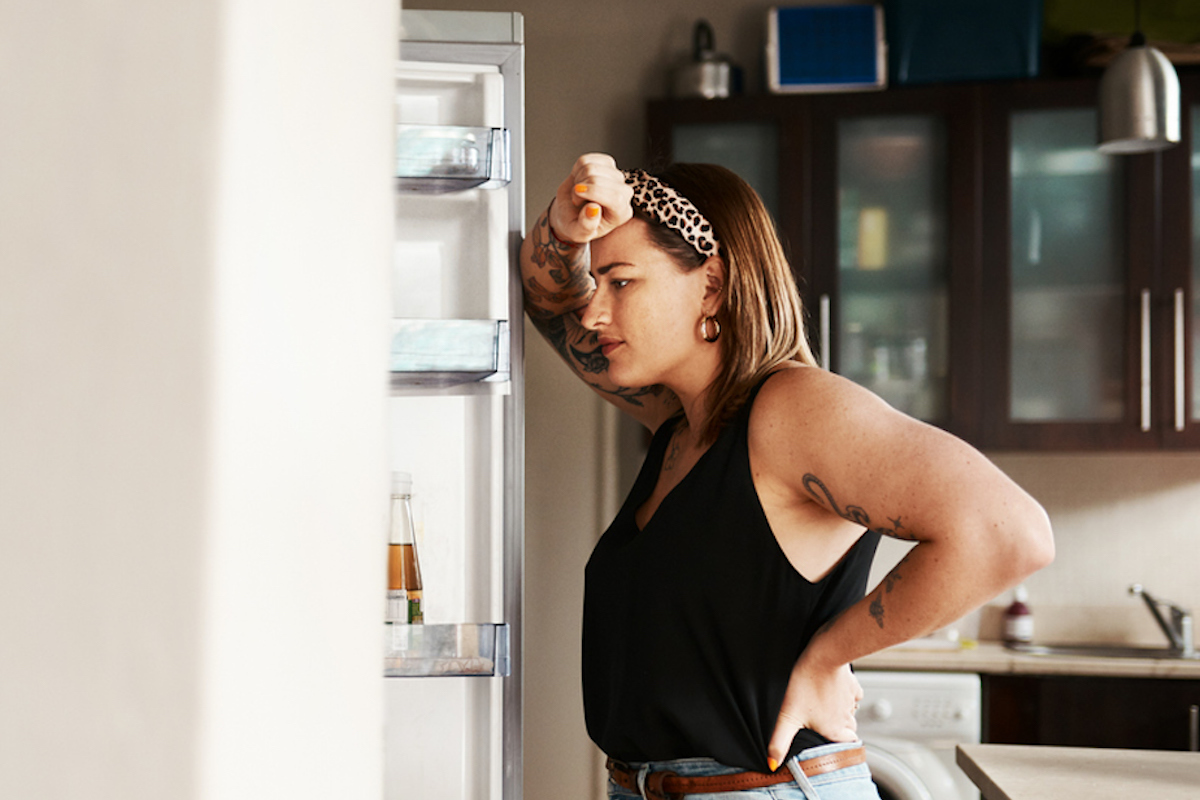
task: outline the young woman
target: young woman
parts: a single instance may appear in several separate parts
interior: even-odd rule
[[[713,165],[675,165],[657,176],[619,170],[609,155],[582,155],[524,241],[521,258],[527,313],[572,370],[594,390],[655,434],[641,472],[622,510],[596,546],[586,570],[583,665],[585,711],[589,734],[610,758],[610,794],[655,798],[734,791],[825,800],[875,798],[853,717],[862,693],[850,667],[853,660],[949,624],[1051,561],[1054,551],[1049,523],[1042,508],[969,445],[897,411],[866,390],[816,366],[806,341],[798,292],[767,213],[754,191],[732,172]],[[869,596],[864,596],[870,562],[880,535],[917,543]]]

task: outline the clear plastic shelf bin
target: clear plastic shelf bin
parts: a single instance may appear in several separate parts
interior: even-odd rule
[[[506,676],[510,674],[509,651],[509,628],[507,624],[432,624],[414,625],[385,623],[384,677],[489,676]]]
[[[508,130],[500,128],[492,128],[402,124],[397,126],[396,154],[397,186],[400,190],[430,193],[442,193],[475,188],[490,189],[504,187],[511,181],[511,165]]]
[[[403,385],[447,386],[489,379],[507,380],[510,370],[510,352],[509,323],[505,320],[450,320],[394,319],[391,349],[391,368],[393,383]]]

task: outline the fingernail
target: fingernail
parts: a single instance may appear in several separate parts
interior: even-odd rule
[[[600,207],[593,205],[586,208],[586,216],[590,218],[594,218],[600,215],[601,211]]]
[[[576,184],[574,187],[574,191],[579,194],[582,194],[587,192],[590,187],[586,184]]]
[[[775,772],[778,768],[778,762],[774,758],[770,757],[768,759],[768,767],[771,772]]]

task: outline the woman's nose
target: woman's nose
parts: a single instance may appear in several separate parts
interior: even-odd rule
[[[593,295],[587,306],[582,309],[580,313],[580,323],[586,328],[590,330],[594,330],[601,324],[609,320],[609,316],[607,304],[601,297],[601,293],[597,291]]]

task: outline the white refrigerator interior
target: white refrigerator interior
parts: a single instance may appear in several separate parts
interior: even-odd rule
[[[386,799],[519,800],[521,792],[521,595],[523,524],[523,396],[520,286],[515,257],[523,228],[523,20],[518,13],[404,11],[397,73],[397,155],[396,230],[392,288],[393,327],[390,417],[392,469],[411,473],[417,550],[422,574],[424,625],[384,625]]]

